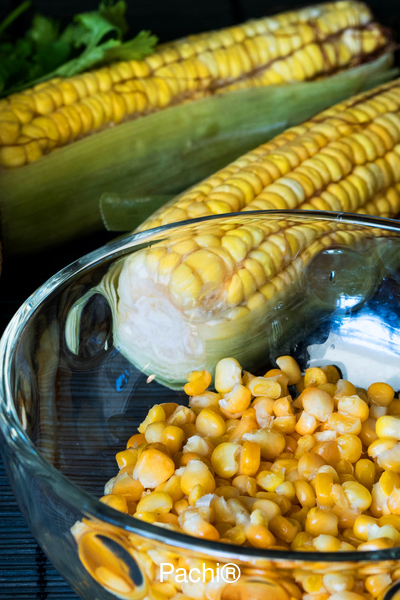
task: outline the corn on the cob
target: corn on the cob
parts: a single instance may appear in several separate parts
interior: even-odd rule
[[[64,80],[54,79],[0,101],[0,165],[7,167],[18,167],[36,160],[58,147],[112,124],[176,104],[210,95],[242,88],[316,79],[361,63],[375,57],[388,48],[389,40],[381,27],[373,21],[369,9],[362,3],[349,0],[324,4],[255,21],[215,32],[195,36],[158,47],[157,52],[141,61],[122,62]]]
[[[186,219],[229,212],[268,209],[334,210],[390,217],[395,216],[400,210],[400,79],[341,103],[323,112],[301,125],[292,128],[237,160],[227,167],[180,196],[166,207],[162,208],[138,229],[142,230]]]
[[[351,282],[357,289],[357,303],[370,295],[376,282],[377,247],[373,237],[380,234],[373,230],[367,234],[364,229],[322,220],[309,223],[279,221],[277,217],[257,220],[249,215],[240,221],[245,225],[238,225],[228,219],[214,225],[207,222],[190,225],[181,233],[120,260],[113,265],[100,284],[81,299],[69,314],[66,327],[67,344],[73,352],[78,353],[80,314],[88,298],[95,293],[100,293],[109,301],[113,314],[113,343],[134,364],[147,373],[156,375],[158,381],[172,387],[182,387],[189,371],[206,369],[214,374],[215,364],[227,354],[235,356],[248,368],[252,368],[271,351],[290,327],[311,311],[315,322],[329,310],[335,308],[336,298],[331,298],[326,288],[318,294],[318,281],[310,282],[311,290],[307,301],[303,302],[305,291],[303,277],[306,265],[320,251],[332,246],[357,247],[368,255],[366,269],[369,275],[360,279],[355,272],[350,274]],[[301,292],[294,307],[292,300],[296,292]],[[337,291],[345,293],[340,284]]]

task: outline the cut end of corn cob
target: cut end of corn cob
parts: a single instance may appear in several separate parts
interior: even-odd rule
[[[191,100],[244,88],[314,80],[373,59],[389,49],[390,41],[383,29],[374,21],[368,7],[362,3],[348,0],[318,5],[254,21],[219,31],[198,35],[160,46],[155,53],[140,61],[119,62],[107,67],[67,79],[54,79],[0,101],[0,165],[7,168],[19,167],[34,161],[58,148],[103,128],[174,105]]]
[[[216,363],[227,354],[234,356],[247,368],[253,368],[267,359],[270,352],[277,352],[281,340],[293,325],[312,312],[315,318],[340,306],[321,283],[309,284],[310,294],[304,284],[305,268],[322,250],[333,247],[357,248],[357,257],[366,249],[367,240],[381,233],[325,220],[306,223],[250,218],[245,226],[222,220],[214,225],[207,222],[192,226],[185,233],[137,252],[115,263],[99,285],[80,300],[71,311],[67,321],[67,344],[73,352],[78,353],[80,315],[89,295],[97,292],[107,297],[113,312],[113,344],[138,368],[156,376],[157,381],[173,388],[184,386],[188,372],[208,370],[213,376]],[[350,277],[355,304],[361,302],[373,291],[376,281],[373,276],[367,281],[357,273]],[[376,259],[372,240],[366,261]],[[368,263],[365,272],[380,276]],[[347,291],[339,285],[334,288],[342,295]]]
[[[324,111],[303,124],[289,129],[269,142],[248,153],[214,175],[192,188],[158,211],[138,229],[143,230],[187,219],[238,211],[292,209],[342,211],[388,217],[395,217],[400,210],[400,79],[348,100]]]

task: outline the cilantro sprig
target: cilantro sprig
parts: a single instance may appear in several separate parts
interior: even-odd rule
[[[0,25],[0,95],[5,96],[54,77],[70,77],[92,68],[115,61],[140,59],[152,53],[159,39],[148,31],[142,31],[130,40],[124,41],[128,28],[125,16],[126,4],[124,0],[102,0],[97,11],[81,13],[76,15],[71,23],[61,31],[59,23],[51,18],[38,14],[33,17],[31,25],[25,35],[14,40],[8,37],[9,27],[27,10],[31,7],[31,0],[26,0],[13,11]]]

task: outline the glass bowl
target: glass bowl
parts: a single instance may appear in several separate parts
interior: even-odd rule
[[[175,600],[288,600],[299,597],[299,588],[306,599],[324,600],[340,589],[340,576],[355,577],[354,592],[361,591],[366,578],[382,573],[385,584],[375,595],[387,600],[397,593],[397,581],[400,577],[400,547],[373,552],[332,553],[271,551],[198,539],[133,518],[99,502],[106,482],[116,474],[115,453],[123,449],[151,406],[159,401],[185,403],[187,398],[181,389],[174,390],[147,379],[113,343],[113,315],[103,295],[89,295],[117,260],[164,240],[172,242],[211,232],[214,227],[271,226],[271,230],[289,226],[324,226],[327,232],[343,232],[316,246],[288,277],[283,275],[276,298],[269,303],[268,319],[256,317],[256,332],[268,341],[256,357],[237,338],[230,354],[244,353],[243,367],[273,365],[275,357],[291,353],[303,367],[335,364],[345,378],[364,388],[377,379],[390,383],[395,390],[400,390],[400,224],[395,221],[364,216],[320,212],[258,211],[197,219],[123,237],[73,263],[50,279],[23,304],[10,323],[1,341],[1,391],[0,406],[1,450],[16,499],[36,539],[54,565],[80,597],[86,600],[141,599],[167,600],[170,596],[154,584],[163,562],[184,568],[194,581],[185,581]],[[75,355],[66,342],[66,324],[73,305],[82,298],[86,298],[80,319],[79,343]],[[212,568],[215,580],[206,584],[196,581],[202,569]],[[333,575],[332,583],[328,592],[319,589],[321,575]],[[293,250],[290,261],[283,248],[283,266],[294,261]],[[357,597],[344,594],[345,600]],[[213,331],[214,320],[207,323]]]

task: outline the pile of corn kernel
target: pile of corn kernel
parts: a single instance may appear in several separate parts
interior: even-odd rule
[[[291,356],[282,356],[275,361],[279,368],[270,370],[261,378],[244,371],[234,358],[225,358],[217,364],[215,376],[215,392],[207,391],[212,378],[207,371],[190,373],[184,389],[189,398],[189,407],[171,403],[156,405],[150,409],[137,434],[128,439],[127,449],[115,455],[120,473],[106,484],[102,502],[144,521],[201,538],[263,549],[330,552],[343,551],[373,551],[400,545],[400,402],[391,386],[385,383],[373,383],[366,391],[341,378],[335,366],[307,369],[303,377],[297,362]],[[298,395],[294,400],[287,386],[296,386]]]

